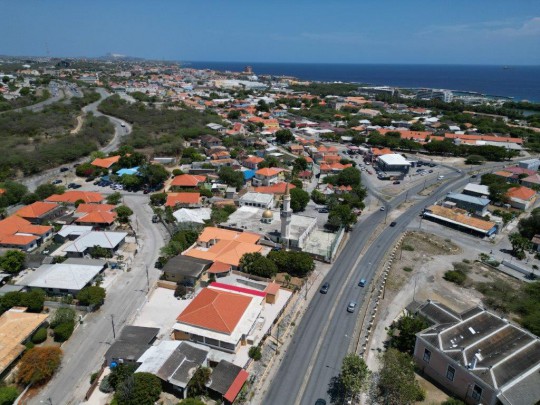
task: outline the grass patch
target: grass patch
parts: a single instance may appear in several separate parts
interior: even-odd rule
[[[412,272],[413,270],[413,268],[409,267],[403,267],[403,271],[408,272]]]
[[[403,244],[401,249],[407,251],[413,251],[416,249],[413,246],[405,244]]]

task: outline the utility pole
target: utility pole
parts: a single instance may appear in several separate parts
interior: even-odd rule
[[[146,271],[147,287],[147,294],[149,291],[149,279],[148,266],[146,265],[145,267]]]
[[[386,210],[385,213],[385,218],[384,222],[386,225],[387,221],[387,218],[388,210]]]
[[[114,320],[114,316],[115,315],[111,314],[112,332],[113,330],[113,338],[116,339],[115,328]]]

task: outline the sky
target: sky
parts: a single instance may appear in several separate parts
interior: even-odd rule
[[[481,64],[540,65],[540,0],[361,0],[290,0],[286,1],[208,0],[124,0],[63,1],[59,0],[3,0],[0,30],[0,54],[41,56],[94,57],[114,53],[146,58],[185,61],[223,61],[309,63]]]

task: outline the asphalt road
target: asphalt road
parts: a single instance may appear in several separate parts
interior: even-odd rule
[[[353,230],[347,244],[334,264],[327,277],[322,282],[328,281],[331,286],[327,295],[319,294],[314,297],[295,332],[279,370],[265,398],[264,404],[314,404],[319,397],[331,402],[328,392],[330,380],[338,375],[343,357],[347,354],[358,318],[358,309],[352,315],[345,310],[349,301],[356,301],[359,308],[370,290],[373,276],[388,250],[410,222],[428,205],[433,204],[448,192],[463,186],[470,180],[467,174],[453,173],[446,176],[447,181],[430,196],[419,200],[396,219],[397,225],[393,227],[386,227],[374,241],[370,241],[372,231],[385,221],[386,215],[405,200],[404,192],[385,205],[386,211],[379,211],[373,214]],[[423,188],[423,183],[410,189],[408,193],[409,198],[416,194]],[[363,278],[367,280],[367,284],[364,288],[358,287],[358,281]],[[436,179],[427,180],[427,185],[435,183]],[[369,242],[369,247],[363,255],[360,254]]]
[[[158,224],[151,223],[152,210],[148,204],[148,195],[125,194],[124,201],[134,212],[132,220],[135,230],[139,230],[139,240],[142,244],[129,272],[122,272],[108,289],[105,303],[97,312],[87,315],[83,324],[78,327],[72,336],[63,346],[64,356],[61,367],[51,382],[42,389],[38,395],[27,403],[32,404],[48,403],[57,404],[78,404],[82,401],[89,386],[89,379],[91,374],[99,369],[104,360],[104,354],[114,340],[112,328],[111,314],[114,318],[116,337],[125,324],[130,324],[138,310],[146,300],[147,287],[146,270],[144,266],[148,266],[150,284],[159,278],[159,270],[155,269],[153,265],[159,254],[159,250],[164,244],[164,240]]]

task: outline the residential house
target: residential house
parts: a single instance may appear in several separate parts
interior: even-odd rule
[[[201,135],[200,138],[201,142],[204,147],[209,148],[220,146],[222,145],[222,143],[220,139],[212,135]]]
[[[323,175],[330,174],[334,174],[338,173],[347,168],[352,167],[352,164],[346,164],[344,165],[340,163],[327,164],[323,163],[320,166],[320,174]]]
[[[178,255],[168,260],[163,269],[163,275],[165,280],[174,282],[188,286],[193,287],[198,284],[201,277],[205,272],[212,265],[213,261],[182,255]]]
[[[533,170],[537,171],[540,167],[540,159],[536,158],[532,159],[525,160],[518,162],[518,166],[522,168]]]
[[[64,209],[56,203],[43,202],[37,201],[18,210],[15,214],[16,215],[27,220],[33,224],[41,224],[45,222],[51,221],[60,216],[64,213]]]
[[[285,182],[281,182],[268,186],[255,187],[254,192],[268,194],[272,194],[276,196],[284,195],[288,186],[290,190],[291,190],[297,187],[294,184]]]
[[[0,247],[19,249],[25,251],[32,251],[44,242],[52,237],[53,233],[53,228],[49,226],[37,225],[32,224],[28,221],[20,217],[13,215],[0,221]]]
[[[226,360],[221,360],[213,370],[209,381],[207,384],[208,389],[212,392],[220,396],[224,403],[229,404],[233,403],[242,389],[249,376],[249,373],[239,366],[232,363]]]
[[[245,206],[249,206],[261,208],[271,208],[274,203],[274,196],[275,195],[271,194],[252,192],[248,192],[238,199],[238,204],[240,207]]]
[[[303,146],[296,144],[291,144],[289,147],[290,152],[296,155],[300,155],[303,154],[304,149]]]
[[[535,174],[521,179],[521,184],[526,187],[540,189],[540,174],[536,173]]]
[[[268,186],[273,185],[279,182],[283,177],[283,169],[279,168],[264,168],[256,171],[255,176],[252,180],[253,186]]]
[[[258,164],[259,164],[264,161],[264,159],[260,157],[256,156],[248,156],[247,158],[242,161],[242,165],[247,168],[253,170],[258,170]]]
[[[490,200],[486,198],[472,196],[464,194],[456,193],[448,193],[445,199],[447,199],[443,205],[450,208],[455,207],[465,210],[478,216],[482,217],[486,215],[488,211],[488,205],[490,204]]]
[[[60,243],[65,243],[68,239],[72,241],[85,234],[93,230],[93,226],[69,225],[63,225],[61,229],[54,235],[54,240]]]
[[[169,207],[178,208],[200,208],[202,205],[202,198],[200,193],[188,192],[180,192],[178,193],[167,193],[167,198],[165,206]]]
[[[310,181],[313,177],[313,172],[309,170],[306,170],[299,172],[298,175],[297,175],[300,180],[305,181]]]
[[[92,161],[91,164],[92,165],[100,168],[109,169],[115,164],[118,163],[121,157],[120,155],[114,155],[116,156],[112,156],[104,158],[97,158]]]
[[[173,215],[178,223],[186,226],[191,227],[195,225],[204,225],[206,221],[210,220],[211,216],[211,208],[181,208],[173,212]]]
[[[95,246],[97,246],[107,250],[111,255],[122,246],[128,233],[124,232],[91,231],[77,238],[70,244],[65,247],[64,250],[68,257],[83,257]]]
[[[182,189],[196,189],[200,187],[206,180],[206,176],[202,175],[182,174],[173,178],[170,184],[171,191]]]
[[[414,360],[421,371],[467,404],[503,405],[532,404],[540,402],[540,338],[501,316],[479,307],[472,308],[460,314],[436,302],[429,301],[415,311],[426,317],[434,324],[417,334],[414,352]]]
[[[56,194],[49,197],[44,200],[47,202],[51,202],[62,203],[70,205],[74,205],[77,201],[81,201],[88,204],[100,204],[105,198],[98,192],[83,191],[73,190],[69,190],[62,194]]]
[[[218,151],[210,155],[210,158],[215,161],[217,160],[230,159],[231,157],[229,151],[225,151]]]
[[[489,188],[487,185],[483,185],[474,183],[468,183],[464,188],[462,192],[462,194],[468,195],[476,197],[486,197],[490,195]]]
[[[506,195],[509,201],[509,204],[514,208],[522,210],[527,210],[533,205],[536,200],[536,192],[532,189],[523,186],[511,187],[507,192]]]
[[[110,346],[105,355],[105,358],[107,366],[122,364],[140,365],[139,359],[154,343],[159,332],[159,328],[144,327],[140,326],[127,325],[123,328],[115,342]]]

